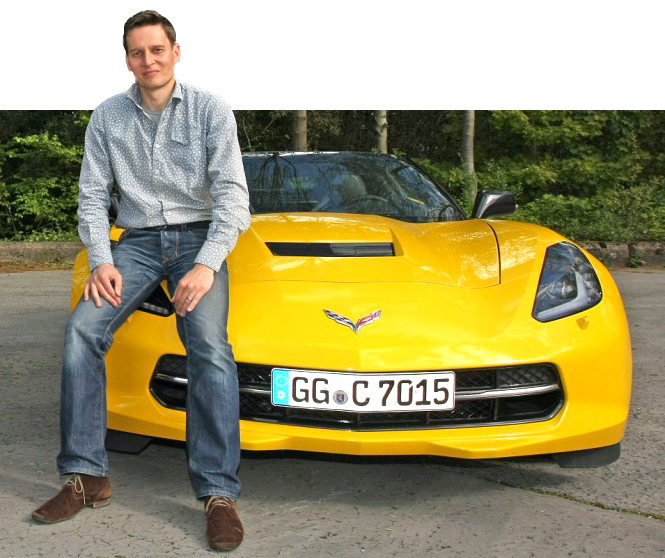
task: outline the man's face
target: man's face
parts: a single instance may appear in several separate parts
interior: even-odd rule
[[[137,82],[142,88],[150,90],[158,89],[170,83],[174,78],[174,66],[180,59],[180,48],[178,44],[172,46],[162,26],[158,25],[149,25],[132,29],[127,35],[127,43],[128,51],[126,57],[127,67],[134,75]]]

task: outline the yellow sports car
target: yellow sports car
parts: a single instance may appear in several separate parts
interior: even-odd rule
[[[617,459],[629,411],[632,366],[629,333],[622,301],[611,275],[597,259],[561,235],[540,226],[486,218],[515,211],[515,198],[507,191],[480,192],[470,219],[432,178],[410,161],[393,155],[342,153],[245,154],[253,223],[229,257],[231,301],[228,332],[238,366],[242,448],[249,450],[296,450],[363,455],[423,454],[464,458],[493,458],[550,453],[561,466],[598,466]],[[153,437],[181,440],[185,437],[186,356],[176,331],[175,317],[163,283],[118,331],[107,357],[108,448],[139,452]],[[75,266],[72,306],[79,300],[88,271],[86,253],[80,253]],[[112,241],[122,232],[112,229]]]

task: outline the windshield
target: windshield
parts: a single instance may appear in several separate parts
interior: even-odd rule
[[[380,215],[408,222],[428,222],[461,220],[465,217],[456,204],[434,182],[406,160],[390,155],[353,153],[316,153],[312,154],[245,154],[243,160],[249,188],[252,213],[312,212],[330,212]]]

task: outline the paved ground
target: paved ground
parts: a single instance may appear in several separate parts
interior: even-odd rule
[[[616,272],[629,316],[633,336],[635,371],[632,413],[620,461],[608,467],[583,470],[561,469],[545,458],[469,462],[426,458],[396,459],[356,459],[296,454],[244,455],[240,473],[245,486],[239,508],[247,530],[246,541],[233,555],[239,557],[397,556],[450,557],[612,557],[665,555],[665,410],[663,323],[665,319],[665,272]],[[114,502],[101,510],[84,510],[72,521],[49,526],[32,524],[29,514],[61,485],[53,464],[58,445],[57,424],[59,370],[62,358],[62,331],[66,319],[71,273],[64,271],[0,274],[0,557],[46,556],[143,557],[212,555],[204,540],[204,515],[190,491],[183,448],[154,444],[139,456],[111,454]]]

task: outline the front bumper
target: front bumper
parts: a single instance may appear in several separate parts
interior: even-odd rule
[[[242,449],[255,451],[292,450],[359,455],[432,455],[459,458],[484,459],[564,452],[609,446],[618,443],[623,437],[628,415],[630,395],[630,348],[626,338],[617,338],[614,343],[603,344],[606,351],[601,354],[593,347],[566,349],[550,358],[558,370],[565,401],[552,418],[530,422],[484,426],[468,425],[421,429],[390,429],[375,431],[357,431],[350,429],[287,425],[249,420],[240,420]],[[108,427],[112,429],[154,437],[185,440],[185,413],[164,407],[150,392],[150,377],[166,347],[161,347],[151,338],[131,339],[131,353],[126,339],[121,334],[107,357],[108,369]],[[131,318],[140,322],[147,320],[156,328],[167,327],[168,320],[138,313]]]
[[[402,322],[402,329],[383,333],[391,325],[387,317],[358,336],[332,323],[321,313],[323,323],[332,329],[304,328],[297,319],[300,303],[305,307],[310,303],[302,293],[327,286],[272,282],[233,286],[229,333],[237,361],[326,370],[365,371],[448,370],[529,365],[551,363],[557,371],[564,402],[553,415],[530,422],[484,425],[446,425],[439,428],[415,429],[396,427],[373,431],[288,424],[267,421],[241,420],[241,445],[246,450],[295,450],[360,455],[431,455],[464,458],[496,458],[575,451],[610,446],[622,440],[630,405],[632,363],[629,333],[621,299],[609,273],[601,269],[605,300],[585,312],[541,325],[531,318],[531,299],[514,295],[516,291],[536,292],[537,274],[471,293],[459,289],[454,296],[439,296],[446,289],[430,285],[411,285],[415,301],[425,301],[416,308],[403,297],[402,285],[383,285],[382,300],[393,301],[395,314],[418,316],[419,324],[432,324],[415,332],[409,329],[410,322]],[[119,331],[107,356],[108,428],[158,438],[185,440],[185,413],[162,406],[150,392],[151,376],[162,355],[184,354],[172,320],[136,311]],[[372,299],[372,286],[353,285],[353,292],[358,299]],[[292,302],[289,314],[280,313],[281,306],[265,307],[282,296]],[[501,320],[488,321],[483,313],[490,309],[504,308]],[[368,308],[347,314],[359,316],[375,307]],[[444,313],[455,317],[455,321],[440,318]],[[278,328],[274,316],[281,318]]]

